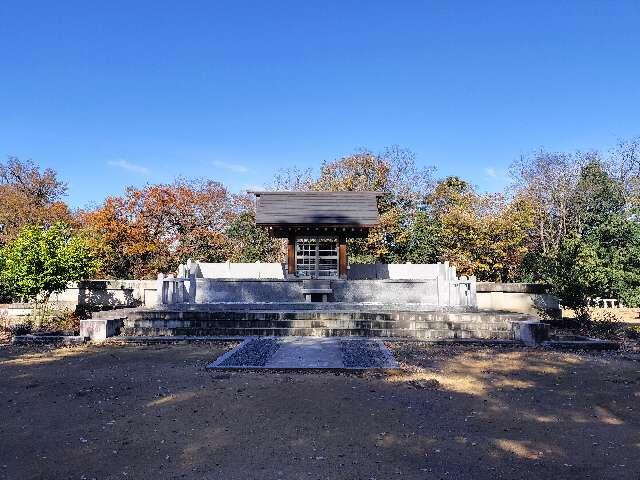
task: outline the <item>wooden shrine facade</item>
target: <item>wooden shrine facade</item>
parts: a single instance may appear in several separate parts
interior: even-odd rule
[[[256,196],[256,225],[267,228],[271,237],[288,239],[287,256],[287,273],[292,276],[307,278],[346,278],[348,261],[347,238],[362,238],[368,236],[369,230],[379,223],[378,199],[382,194],[378,192],[349,192],[253,192]]]

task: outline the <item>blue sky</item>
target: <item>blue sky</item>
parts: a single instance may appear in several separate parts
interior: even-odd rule
[[[504,171],[515,158],[542,147],[550,150],[609,149],[620,139],[640,135],[640,1],[513,2],[373,1],[178,1],[38,2],[6,0],[0,3],[0,154],[31,158],[42,165],[55,168],[70,185],[67,201],[76,207],[99,203],[108,195],[120,193],[124,186],[170,181],[177,176],[215,178],[238,190],[267,183],[277,168],[295,165],[313,167],[364,146],[375,151],[396,143],[414,151],[420,164],[437,166],[439,175],[458,174],[487,190],[501,189],[505,185]]]

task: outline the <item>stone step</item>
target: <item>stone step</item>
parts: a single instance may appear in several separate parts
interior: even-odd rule
[[[474,307],[463,306],[443,307],[436,304],[422,304],[418,303],[412,304],[404,303],[400,304],[384,303],[318,302],[309,302],[302,301],[298,302],[245,302],[211,303],[198,304],[194,306],[190,304],[177,304],[152,307],[153,310],[175,311],[250,311],[346,311],[356,311],[363,312],[372,311],[377,312],[386,311],[390,312],[401,311],[476,311]]]
[[[355,335],[362,336],[403,337],[427,339],[500,339],[509,340],[514,338],[513,322],[527,319],[525,315],[504,312],[459,310],[451,311],[440,309],[414,311],[405,306],[393,311],[389,306],[359,305],[342,305],[338,308],[308,309],[302,305],[285,304],[289,307],[276,310],[270,308],[262,309],[263,304],[243,304],[244,310],[235,305],[230,309],[228,303],[193,307],[140,309],[130,313],[124,323],[123,335],[135,336],[256,336],[260,335],[331,336]]]
[[[324,320],[276,320],[272,321],[264,320],[138,320],[131,322],[127,322],[126,327],[133,328],[157,328],[161,329],[184,328],[200,329],[239,328],[304,328],[381,329],[412,329],[416,330],[433,329],[470,330],[481,328],[492,330],[510,330],[510,323],[503,320],[482,322],[454,321],[420,321],[344,320],[340,319]]]
[[[405,312],[391,313],[345,312],[306,312],[302,311],[296,312],[176,312],[143,311],[132,314],[128,318],[128,322],[147,320],[152,321],[159,321],[163,320],[172,321],[254,321],[312,320],[331,321],[343,320],[348,321],[355,320],[401,322],[420,322],[437,321],[460,322],[503,322],[515,319],[518,314],[482,313],[447,313],[443,312],[409,313]]]
[[[123,331],[123,335],[130,336],[149,336],[153,337],[172,336],[300,336],[360,336],[383,337],[401,337],[425,339],[495,339],[508,340],[513,339],[513,332],[505,330],[498,331],[485,329],[467,330],[435,329],[385,329],[353,328],[219,328],[207,329],[185,328],[172,328],[168,329],[139,327],[131,328],[127,327]]]
[[[256,312],[252,311],[242,312],[172,312],[150,311],[140,311],[127,315],[131,319],[178,319],[183,320],[210,319],[214,320],[221,319],[250,319],[269,320],[318,319],[368,319],[399,320],[403,319],[426,320],[458,320],[481,321],[489,319],[510,319],[519,318],[520,314],[501,313],[493,312],[471,313],[429,312],[397,312],[393,313],[381,312],[308,312],[304,311],[292,312]]]

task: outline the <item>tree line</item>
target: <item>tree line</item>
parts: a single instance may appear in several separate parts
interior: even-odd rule
[[[322,164],[318,171],[293,168],[276,172],[268,190],[326,191],[373,190],[385,192],[379,201],[380,223],[365,239],[351,239],[349,249],[351,263],[430,263],[448,261],[457,267],[459,274],[474,275],[481,281],[548,283],[568,307],[586,307],[589,297],[617,298],[630,307],[640,305],[640,138],[620,142],[612,151],[560,152],[537,151],[514,162],[508,173],[511,182],[503,192],[483,193],[461,177],[437,178],[436,169],[418,166],[413,152],[395,146],[378,153],[364,150]],[[154,278],[158,272],[172,271],[188,258],[209,262],[284,262],[285,245],[255,226],[254,199],[248,193],[234,194],[220,182],[207,179],[177,179],[171,183],[127,188],[121,195],[108,197],[96,208],[73,210],[63,201],[68,188],[55,171],[10,156],[0,167],[0,284],[5,297],[30,296],[40,271],[54,278],[52,292],[63,282],[92,275],[97,278]]]

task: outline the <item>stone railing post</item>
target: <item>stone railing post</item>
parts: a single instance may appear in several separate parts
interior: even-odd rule
[[[181,304],[179,303],[184,303],[185,291],[184,279],[182,278],[177,278],[174,282],[175,288],[175,293],[174,302],[172,303]]]
[[[438,306],[451,306],[451,282],[446,277],[446,275],[439,274],[437,278]]]
[[[462,275],[455,283],[455,291],[456,305],[476,307],[477,305],[476,278],[475,276],[466,276]]]
[[[183,274],[183,276],[175,276],[172,274],[165,275],[161,273],[158,274],[156,285],[156,301],[157,305],[170,305],[195,302],[196,298],[196,288],[197,284],[196,275],[196,270],[192,264],[188,267],[181,265],[178,270],[179,274]]]
[[[156,305],[163,305],[166,297],[164,293],[165,289],[164,274],[162,273],[158,273],[156,285]]]
[[[166,278],[168,280],[165,282],[167,285],[167,289],[165,303],[170,305],[174,303],[175,303],[175,284],[174,280],[173,282],[174,276],[173,274],[168,274]]]
[[[469,279],[469,292],[468,297],[469,301],[468,305],[473,307],[477,307],[478,303],[477,302],[477,284],[476,277],[474,276],[470,276]]]
[[[192,303],[196,303],[196,289],[197,285],[196,276],[195,272],[190,272],[188,277],[189,279],[188,302]]]
[[[455,284],[455,289],[456,293],[455,297],[457,302],[456,305],[460,306],[464,306],[468,304],[468,276],[461,275]]]

